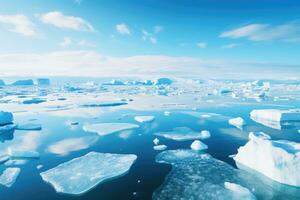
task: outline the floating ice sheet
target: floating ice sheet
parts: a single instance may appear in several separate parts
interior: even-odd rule
[[[11,187],[15,182],[20,172],[20,168],[7,168],[0,176],[0,184],[7,187]]]
[[[83,156],[61,164],[56,167],[49,170],[41,173],[42,179],[50,184],[54,187],[57,192],[62,193],[73,194],[77,195],[82,194],[90,190],[100,183],[119,176],[125,174],[130,168],[137,158],[137,155],[127,154],[115,154],[103,153],[91,152]]]
[[[157,136],[160,136],[165,138],[174,140],[179,141],[185,141],[199,139],[205,139],[211,136],[206,133],[208,132],[198,132],[194,131],[191,129],[187,127],[177,127],[172,130],[173,131],[165,132],[161,132],[153,133]]]
[[[138,122],[143,123],[147,122],[151,122],[156,118],[153,116],[135,116],[134,119]]]
[[[127,123],[99,123],[97,124],[87,124],[83,126],[83,130],[87,132],[94,132],[101,136],[103,136],[111,134],[122,131],[134,129],[138,128],[139,126],[135,124]]]
[[[18,124],[16,128],[18,130],[35,130],[37,131],[42,129],[42,126],[39,124],[29,123],[27,124]]]
[[[228,120],[228,123],[238,128],[238,129],[242,129],[245,124],[246,124],[243,118],[239,117],[235,118],[233,118]]]

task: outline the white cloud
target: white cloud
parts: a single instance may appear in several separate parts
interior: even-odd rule
[[[221,48],[226,49],[230,49],[235,48],[241,45],[237,43],[230,43],[232,44],[228,44],[221,46]]]
[[[142,38],[144,41],[148,41],[152,43],[152,44],[156,44],[158,42],[157,39],[156,34],[160,32],[161,30],[162,32],[163,27],[159,26],[155,26],[154,29],[154,34],[147,31],[146,30],[142,30]]]
[[[38,16],[41,21],[46,24],[50,24],[55,26],[61,28],[71,29],[79,31],[94,31],[94,28],[90,23],[79,17],[71,16],[67,16],[62,13],[57,11],[52,11],[54,12],[49,12]]]
[[[77,42],[77,45],[83,47],[96,47],[96,45],[92,43],[85,40],[81,40]]]
[[[293,23],[288,23],[280,25],[262,24],[252,24],[227,31],[220,34],[220,37],[236,39],[241,38],[246,38],[251,41],[261,41],[280,40],[285,41],[300,37],[300,23],[298,22],[291,22]]]
[[[15,32],[21,34],[25,36],[35,36],[36,34],[35,27],[33,23],[28,17],[24,15],[19,14],[17,15],[0,15],[0,23],[5,24],[9,26],[9,31]]]
[[[106,76],[115,77],[116,75],[123,76],[195,76],[198,78],[209,78],[235,78],[240,79],[254,77],[257,79],[263,78],[268,79],[276,79],[292,77],[300,77],[299,65],[295,65],[267,63],[235,62],[212,60],[204,60],[199,58],[187,57],[176,57],[160,55],[144,55],[125,57],[115,57],[102,55],[94,51],[59,51],[57,52],[35,54],[4,54],[0,55],[0,76],[75,76],[102,77]],[[260,73],[256,74],[258,70]]]
[[[70,46],[72,43],[72,41],[70,37],[64,37],[63,41],[59,44],[60,46],[64,48]]]
[[[117,24],[116,26],[116,30],[121,34],[125,34],[130,35],[131,33],[128,26],[126,24],[122,23],[121,24]]]
[[[158,26],[158,25],[154,27],[154,33],[158,33],[162,31],[163,29],[163,27],[162,26]]]
[[[80,5],[83,1],[84,0],[73,0],[74,3]]]
[[[149,39],[152,44],[156,44],[157,43],[157,39],[154,37],[150,37],[150,39]]]
[[[199,48],[206,48],[207,47],[207,43],[203,42],[200,42],[196,44]]]

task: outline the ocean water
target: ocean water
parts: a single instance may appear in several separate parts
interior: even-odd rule
[[[153,150],[154,132],[170,131],[176,127],[188,127],[195,131],[209,130],[211,134],[210,138],[202,141],[209,146],[206,152],[216,159],[223,161],[236,168],[236,164],[230,156],[237,153],[237,149],[248,141],[248,132],[253,131],[262,131],[268,134],[275,140],[281,139],[300,142],[299,126],[279,130],[262,125],[250,119],[249,114],[253,109],[271,108],[278,109],[287,109],[300,106],[298,99],[286,101],[263,103],[243,103],[229,104],[222,106],[208,105],[193,109],[188,108],[168,109],[172,114],[166,117],[163,110],[159,109],[137,110],[126,107],[119,106],[118,109],[102,108],[93,113],[93,117],[89,116],[84,112],[80,115],[76,110],[72,116],[72,110],[65,109],[70,112],[57,115],[53,114],[62,110],[52,110],[48,112],[29,111],[37,105],[31,105],[15,110],[15,121],[19,123],[37,123],[42,125],[42,131],[32,131],[16,130],[12,133],[0,135],[0,152],[11,146],[18,146],[22,145],[34,149],[40,153],[40,159],[27,159],[25,164],[16,165],[21,168],[21,173],[11,188],[0,186],[0,200],[19,200],[28,199],[32,200],[77,199],[91,200],[100,199],[106,200],[151,199],[154,192],[163,187],[164,181],[173,167],[168,164],[156,163],[155,158],[160,151]],[[124,175],[100,184],[88,192],[78,196],[57,193],[51,185],[43,181],[39,173],[52,168],[62,163],[86,154],[92,151],[107,153],[130,154],[137,154],[137,159],[128,172]],[[293,200],[300,199],[300,188],[283,185],[271,180],[264,176],[252,171],[253,176],[265,186],[266,194],[272,193],[272,199],[279,200]],[[100,137],[95,133],[86,132],[82,129],[85,124],[98,123],[131,123],[141,125],[138,129],[120,132]],[[63,139],[88,137],[95,141],[76,150],[59,156],[49,150],[50,146]],[[159,137],[160,143],[168,146],[168,150],[183,149],[189,149],[192,141],[174,141]],[[228,119],[234,117],[242,117],[247,122],[242,131],[228,124]],[[148,123],[138,123],[133,118],[138,115],[150,115],[155,116],[155,120]],[[202,118],[198,116],[204,113],[216,113],[220,115],[208,118]],[[252,192],[259,199],[269,199],[270,196],[265,196],[261,193]],[[6,168],[6,164],[0,164],[0,172]],[[78,125],[70,125],[70,122],[78,122]],[[7,105],[2,102],[2,110]],[[39,164],[42,168],[36,169]]]

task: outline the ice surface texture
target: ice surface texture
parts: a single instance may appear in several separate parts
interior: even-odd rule
[[[101,136],[103,136],[111,134],[122,131],[134,129],[139,127],[139,126],[135,124],[125,123],[99,123],[97,124],[88,124],[83,126],[83,130],[87,132],[94,132]]]
[[[174,128],[173,131],[165,132],[161,132],[153,133],[157,136],[160,136],[165,138],[174,140],[179,141],[185,141],[197,139],[205,139],[210,137],[210,135],[208,131],[206,131],[196,132],[191,129],[187,127],[176,127],[178,128]]]
[[[0,184],[5,186],[7,187],[11,187],[15,182],[20,172],[20,168],[7,168],[0,176]]]
[[[269,140],[270,136],[269,138],[266,134],[259,134],[249,133],[249,141],[243,146],[238,149],[238,153],[233,159],[238,163],[255,170],[276,181],[288,185],[300,187],[300,143],[298,143],[282,140],[275,141],[273,140]]]
[[[130,168],[137,158],[137,156],[132,154],[114,154],[106,153],[90,152],[90,153],[61,164],[54,168],[44,172],[40,174],[43,180],[49,183],[54,187],[57,192],[77,195],[82,194],[90,190],[100,183],[113,178],[117,177],[126,173]]]

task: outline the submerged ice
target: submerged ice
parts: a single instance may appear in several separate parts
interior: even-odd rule
[[[126,173],[130,168],[137,158],[137,156],[132,154],[116,154],[104,153],[90,152],[90,153],[61,164],[56,167],[44,172],[40,174],[43,180],[49,183],[54,187],[57,192],[77,195],[82,194],[90,190],[100,183],[113,178],[117,177]]]
[[[0,184],[6,187],[11,187],[15,182],[21,170],[19,169],[21,168],[8,168],[6,169],[5,169],[3,173],[0,176]]]

